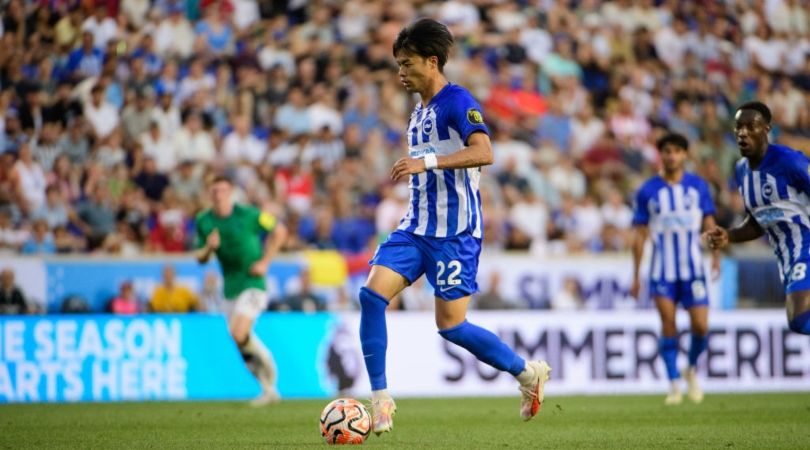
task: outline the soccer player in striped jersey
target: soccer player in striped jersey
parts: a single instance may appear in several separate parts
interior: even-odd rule
[[[494,334],[467,321],[466,313],[471,294],[477,291],[476,276],[483,232],[481,201],[478,184],[482,167],[493,162],[491,143],[480,107],[466,89],[448,82],[442,73],[453,38],[446,26],[431,19],[421,19],[403,28],[393,44],[393,53],[399,67],[399,79],[408,92],[419,94],[421,100],[411,115],[407,133],[409,155],[396,162],[391,171],[393,180],[408,180],[411,207],[397,229],[378,248],[370,263],[372,267],[366,284],[360,291],[361,316],[360,335],[363,353],[372,389],[373,430],[378,434],[391,430],[395,404],[388,391],[385,368],[387,341],[385,310],[390,300],[424,274],[434,289],[437,326],[442,337],[468,350],[480,360],[517,378],[522,395],[520,414],[525,421],[530,419],[539,411],[543,398],[543,388],[551,369],[544,361],[525,361]]]
[[[810,260],[810,161],[804,153],[782,145],[768,144],[768,134],[771,129],[771,111],[764,103],[754,101],[744,104],[736,110],[734,132],[742,157],[737,163],[735,174],[739,190],[743,198],[747,214],[741,225],[729,230],[718,227],[704,234],[704,238],[712,248],[723,248],[730,244],[754,240],[766,234],[776,256],[786,294],[786,309],[789,328],[796,333],[810,335],[810,276],[807,272]]]
[[[689,365],[685,376],[688,387],[688,397],[695,403],[702,402],[703,394],[697,381],[696,366],[699,356],[707,347],[707,330],[708,301],[700,239],[701,230],[708,230],[716,227],[714,218],[715,208],[706,182],[698,176],[685,171],[684,166],[688,156],[688,140],[680,134],[668,134],[658,139],[657,146],[661,156],[663,171],[642,185],[636,196],[633,222],[636,232],[633,248],[634,276],[631,294],[637,298],[640,285],[639,270],[644,246],[649,236],[652,242],[651,268],[649,276],[649,293],[654,298],[662,323],[662,331],[659,343],[659,352],[665,363],[671,388],[665,400],[668,405],[680,404],[682,400],[680,385],[680,373],[677,366],[678,340],[676,325],[676,306],[679,302],[689,313],[691,329],[691,343],[688,356]],[[715,250],[712,261],[712,270],[716,277],[719,273],[719,254]]]

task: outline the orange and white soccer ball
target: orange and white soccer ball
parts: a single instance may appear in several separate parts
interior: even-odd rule
[[[324,409],[320,418],[320,425],[321,435],[328,444],[362,444],[370,434],[371,428],[371,417],[366,407],[357,400],[349,398],[340,398],[329,403]]]

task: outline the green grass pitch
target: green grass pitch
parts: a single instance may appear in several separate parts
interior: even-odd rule
[[[518,418],[518,398],[399,399],[394,431],[379,437],[372,435],[363,446],[376,448],[495,449],[634,448],[797,449],[810,447],[810,393],[781,394],[708,395],[702,405],[663,406],[663,396],[548,397],[539,416],[525,424]],[[328,448],[319,435],[318,417],[327,400],[286,401],[256,410],[245,403],[226,402],[0,405],[0,449],[35,448],[141,448],[164,449],[187,448],[262,448],[275,449]]]

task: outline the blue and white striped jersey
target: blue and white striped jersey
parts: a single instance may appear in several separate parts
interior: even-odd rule
[[[704,277],[703,259],[700,247],[700,235],[704,216],[715,214],[715,209],[707,183],[697,175],[685,171],[679,183],[670,185],[660,176],[653,177],[642,185],[636,196],[633,221],[633,225],[648,225],[652,244],[650,281],[689,281]]]
[[[808,217],[810,210],[810,173],[810,160],[802,153],[785,146],[770,144],[758,168],[752,170],[747,159],[743,158],[737,162],[735,176],[748,213],[752,215],[767,235],[778,261],[783,280],[794,280],[795,276],[789,276],[798,262],[810,260],[810,221]],[[798,275],[804,278],[803,268]]]
[[[412,175],[409,181],[410,198],[408,211],[397,228],[417,235],[440,238],[457,235],[467,230],[476,238],[483,237],[483,225],[479,181],[481,170],[477,168],[462,169],[436,169]],[[489,132],[483,120],[480,106],[466,89],[449,83],[433,97],[427,106],[417,104],[410,118],[407,136],[409,147],[409,156],[418,160],[427,154],[434,153],[438,156],[452,154],[464,148],[470,135],[476,131]]]

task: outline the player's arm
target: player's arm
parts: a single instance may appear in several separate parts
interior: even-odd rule
[[[215,251],[219,248],[220,240],[218,229],[214,228],[206,237],[203,233],[199,226],[197,229],[198,237],[198,249],[195,254],[197,261],[203,264],[207,262]]]
[[[721,259],[720,250],[716,248],[711,249],[712,258],[711,262],[712,274],[712,279],[717,279],[720,274],[720,265]],[[715,219],[713,215],[707,215],[703,217],[702,230],[705,232],[717,228]]]
[[[263,253],[261,259],[255,262],[251,267],[250,271],[252,275],[260,276],[264,276],[270,263],[274,257],[279,251],[285,242],[288,236],[288,228],[282,223],[277,221],[272,215],[265,213],[261,213],[259,217],[259,225],[265,230],[272,233],[266,238]]]
[[[751,241],[760,237],[765,233],[762,229],[750,213],[749,213],[740,226],[727,230],[721,227],[715,227],[704,233],[703,237],[710,249],[717,250],[723,249],[730,244]]]
[[[634,226],[633,240],[632,245],[633,269],[633,280],[630,293],[634,298],[637,298],[640,290],[640,268],[644,247],[649,235],[649,229],[647,224],[639,224]]]
[[[415,159],[408,157],[402,158],[396,162],[391,171],[391,177],[395,182],[408,175],[424,172],[428,169],[428,157],[436,157],[436,164],[435,169],[458,169],[478,167],[492,164],[494,159],[492,147],[489,136],[484,131],[476,131],[471,134],[468,139],[468,146],[459,151],[452,154],[439,156],[431,155],[423,159]]]

